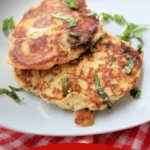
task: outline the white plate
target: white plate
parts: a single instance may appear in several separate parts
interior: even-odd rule
[[[77,135],[82,135],[104,133],[120,130],[128,128],[150,121],[150,65],[150,30],[144,33],[144,37],[145,45],[143,48],[144,52],[144,63],[138,86],[142,90],[142,94],[140,98],[136,100],[129,96],[129,92],[122,98],[117,102],[116,102],[111,110],[105,110],[100,112],[96,112],[95,117],[95,124],[93,127],[83,128],[77,126],[74,122],[73,112],[59,109],[58,107],[53,105],[49,105],[39,98],[28,93],[24,92],[19,93],[20,98],[25,97],[25,100],[20,104],[16,103],[8,97],[4,95],[0,95],[0,124],[4,127],[23,132],[44,135],[66,136]],[[104,0],[86,0],[89,8],[98,13],[104,12],[112,14],[118,14],[122,15],[129,21],[138,24],[150,24],[150,16],[149,18],[150,10],[150,0]],[[12,16],[14,17],[15,21],[19,20],[28,9],[32,6],[38,4],[41,0],[34,0],[30,1],[24,0],[0,0],[0,30],[2,27],[2,22],[3,20]],[[12,67],[5,62],[5,58],[8,52],[8,48],[7,43],[8,40],[3,33],[1,29],[0,31],[0,88],[8,88],[9,85],[16,86],[18,85],[13,78]],[[120,27],[114,23],[104,26],[112,35],[121,34],[124,29]]]

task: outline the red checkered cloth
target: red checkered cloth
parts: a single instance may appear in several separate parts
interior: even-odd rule
[[[91,143],[116,147],[117,148],[121,148],[127,150],[150,150],[150,123],[146,123],[142,125],[134,128],[116,132],[105,134],[92,135],[88,136],[84,136],[64,137],[45,136],[41,136],[21,133],[3,128],[0,128],[0,150],[27,150],[27,149],[36,147],[41,146],[53,144],[64,143]]]

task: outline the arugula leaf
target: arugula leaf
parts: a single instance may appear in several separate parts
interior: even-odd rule
[[[70,36],[73,37],[77,38],[82,37],[74,32],[70,32]]]
[[[22,89],[20,88],[15,88],[11,86],[8,86],[13,90],[11,91],[10,91],[6,89],[0,89],[0,94],[5,94],[11,98],[18,103],[22,101],[23,100],[25,99],[23,98],[24,99],[20,99],[16,93],[13,91],[22,91]]]
[[[66,96],[67,94],[66,87],[66,83],[69,83],[70,85],[69,78],[67,77],[65,77],[62,84],[63,96]]]
[[[68,22],[70,25],[69,27],[73,27],[76,26],[77,22],[77,20],[72,17],[64,17],[60,15],[60,16],[53,14],[51,15],[56,18],[62,19]]]
[[[103,99],[105,103],[106,103],[108,108],[110,109],[112,107],[112,103],[111,102],[106,95],[101,86],[98,78],[98,73],[95,73],[94,77],[95,81],[95,86],[98,92]]]
[[[135,87],[130,91],[130,96],[132,96],[136,99],[140,97],[141,93],[141,92],[142,91],[137,89],[139,88]]]
[[[13,30],[15,27],[15,23],[13,19],[13,17],[8,18],[10,19],[6,19],[3,21],[3,25],[2,29],[6,37],[7,36],[9,35],[9,29]]]
[[[129,61],[129,66],[125,67],[124,68],[126,73],[129,74],[131,73],[133,66],[134,62],[136,58],[131,58]]]
[[[65,0],[66,4],[71,8],[77,9],[78,8],[76,4],[75,5],[75,0]]]
[[[96,15],[94,16],[100,17],[100,14],[99,16],[96,12],[92,12],[84,15],[87,16],[91,16]]]

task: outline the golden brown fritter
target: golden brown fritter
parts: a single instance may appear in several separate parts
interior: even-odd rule
[[[48,103],[56,104],[63,109],[70,109],[74,111],[85,109],[89,109],[89,111],[104,110],[107,106],[104,101],[100,95],[99,95],[95,86],[94,74],[98,72],[98,78],[100,82],[102,88],[109,100],[113,103],[134,87],[137,82],[139,78],[143,61],[143,56],[141,52],[134,48],[129,44],[116,37],[112,36],[106,32],[102,39],[98,41],[95,47],[93,47],[92,52],[88,54],[82,56],[78,59],[73,61],[66,64],[56,66],[49,70],[24,70],[14,69],[14,74],[15,78],[19,85],[25,89],[25,90],[30,91],[38,95]],[[125,67],[129,65],[129,61],[131,58],[135,58],[132,71],[129,75],[125,71]],[[62,84],[65,77],[68,77],[70,83],[66,84],[67,96],[63,96]],[[115,59],[115,65],[112,63]],[[117,93],[118,97],[114,94]]]
[[[75,3],[78,7],[78,9],[74,10],[68,7],[65,0],[45,0],[40,4],[30,9],[17,24],[14,31],[10,36],[9,47],[9,53],[6,59],[8,63],[16,68],[21,69],[38,69],[44,70],[52,68],[56,64],[60,64],[68,62],[77,58],[85,51],[84,45],[88,43],[94,44],[102,35],[102,30],[99,24],[99,21],[94,15],[89,17],[84,15],[91,12],[91,10],[88,10],[86,5],[85,0],[76,0]],[[68,27],[71,25],[66,20],[53,17],[53,13],[58,16],[68,17],[72,17],[77,20],[77,24],[72,27]],[[76,38],[70,36],[70,32],[74,32],[82,37]]]

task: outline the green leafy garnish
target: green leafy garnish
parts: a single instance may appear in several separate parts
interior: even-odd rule
[[[11,91],[10,91],[6,89],[0,89],[0,94],[5,94],[11,98],[16,102],[18,103],[22,101],[23,100],[25,99],[23,98],[24,99],[20,99],[16,93],[14,91],[23,91],[23,89],[21,88],[15,88],[11,86],[8,87],[13,91]]]
[[[112,66],[115,67],[117,66],[117,61],[115,60],[112,61]]]
[[[11,92],[9,90],[5,89],[0,89],[0,94],[7,94],[7,95]]]
[[[73,96],[74,96],[72,91],[69,91],[69,93]]]
[[[65,0],[66,4],[71,8],[76,9],[78,8],[76,4],[75,5],[75,0]]]
[[[95,81],[95,85],[98,92],[103,99],[105,103],[106,103],[108,108],[110,109],[112,107],[112,103],[111,102],[106,95],[101,86],[98,78],[98,74],[96,72],[94,76]]]
[[[113,16],[107,13],[101,13],[102,17],[103,17],[102,22],[106,22],[107,23],[111,21],[114,21],[121,26],[124,26],[126,23],[126,19],[122,16],[120,16],[116,14]]]
[[[62,84],[63,96],[66,96],[67,93],[66,88],[66,83],[69,83],[70,85],[69,78],[67,77],[65,77]]]
[[[136,39],[141,43],[137,46],[138,49],[142,49],[142,48],[144,44],[144,42],[142,38],[143,38],[143,31],[145,31],[149,29],[149,25],[139,25],[131,23],[127,21],[126,20],[123,16],[120,16],[116,14],[113,16],[109,14],[105,13],[100,14],[104,17],[103,18],[102,21],[104,22],[115,21],[118,25],[122,26],[126,25],[127,26],[124,32],[123,31],[123,35],[117,35],[117,37],[127,42],[132,43],[132,41],[131,40],[135,38]]]
[[[142,91],[137,89],[139,88],[135,87],[130,91],[130,96],[132,96],[136,99],[140,97],[141,93],[141,92]]]
[[[6,19],[3,21],[3,25],[2,29],[6,37],[7,36],[9,35],[9,29],[13,30],[15,27],[15,23],[13,19],[13,17],[8,18],[10,19]]]
[[[77,9],[78,8],[76,4],[75,5],[75,0],[70,0],[69,7],[72,8]]]
[[[119,94],[115,93],[115,97],[118,97],[118,95]]]
[[[60,15],[60,16],[53,14],[51,15],[56,18],[62,19],[68,22],[70,25],[69,27],[73,27],[76,26],[77,22],[77,20],[72,17],[64,17]]]
[[[12,98],[15,102],[20,103],[23,99],[24,101],[24,98],[22,99],[19,98],[17,94],[13,91],[11,91],[8,96]]]
[[[24,91],[24,89],[22,88],[17,88],[10,86],[9,87],[10,89],[14,91]]]
[[[74,32],[70,32],[70,36],[75,38],[79,38],[81,36],[79,35]]]
[[[96,13],[96,12],[92,12],[84,15],[87,16],[92,16],[94,15],[98,17],[101,16]]]
[[[136,39],[141,43],[138,45],[138,49],[142,49],[142,48],[144,44],[144,42],[142,38],[143,38],[143,36],[142,32],[147,30],[149,27],[149,25],[139,25],[127,22],[126,21],[127,26],[124,32],[123,31],[123,36],[120,36],[121,39],[127,42],[128,42],[132,43],[131,39],[135,38]]]
[[[61,52],[66,53],[68,51],[63,51]]]
[[[109,22],[110,20],[114,20],[113,16],[107,13],[101,13],[101,14],[103,17],[102,22]]]
[[[133,66],[134,62],[136,58],[131,58],[129,61],[129,66],[124,67],[126,73],[129,74],[131,73]]]
[[[122,16],[118,16],[120,15],[115,14],[114,19],[116,22],[117,23],[121,26],[124,26],[126,23],[126,21],[124,17]]]
[[[112,66],[115,67],[117,66],[117,62],[114,56],[112,54],[111,58],[112,62]]]

